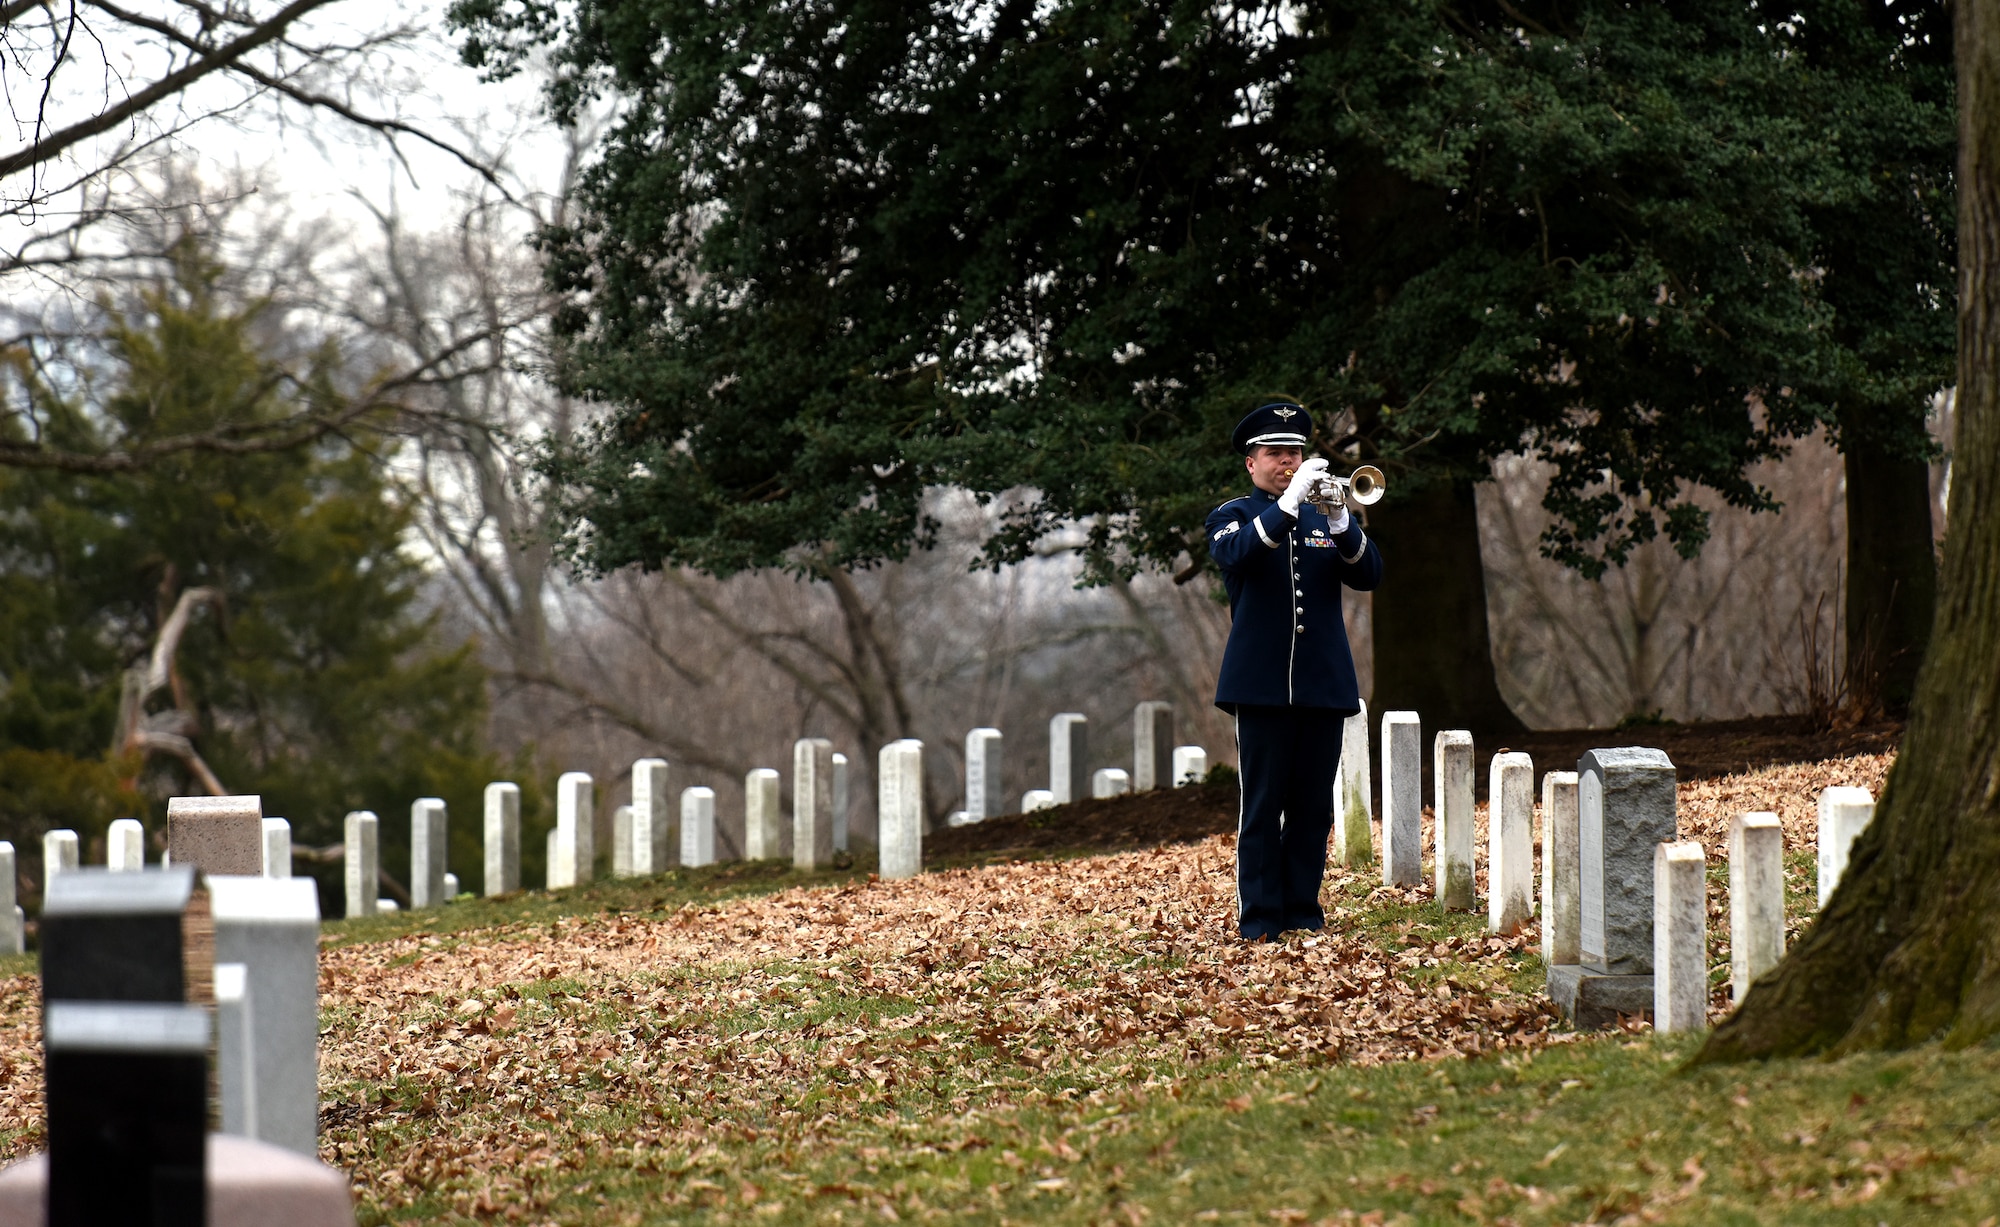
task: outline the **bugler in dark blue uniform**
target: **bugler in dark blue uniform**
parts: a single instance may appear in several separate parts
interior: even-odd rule
[[[1341,587],[1372,591],[1383,576],[1381,555],[1352,514],[1337,528],[1310,503],[1289,512],[1280,496],[1260,489],[1215,508],[1205,523],[1211,554],[1224,576],[1233,618],[1214,701],[1236,716],[1242,798],[1237,845],[1239,931],[1248,939],[1272,936],[1289,929],[1320,929],[1325,921],[1318,901],[1331,822],[1332,784],[1340,753],[1342,721],[1360,708],[1356,676],[1342,616]],[[1234,442],[1246,456],[1259,447],[1303,447],[1311,433],[1311,419],[1300,405],[1281,402],[1260,407],[1238,425]]]

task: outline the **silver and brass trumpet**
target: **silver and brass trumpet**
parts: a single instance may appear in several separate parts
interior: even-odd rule
[[[1315,480],[1304,495],[1304,501],[1311,503],[1330,517],[1339,509],[1348,505],[1369,506],[1379,501],[1385,492],[1385,479],[1383,473],[1375,466],[1363,464],[1357,467],[1350,476],[1345,478],[1327,475]]]

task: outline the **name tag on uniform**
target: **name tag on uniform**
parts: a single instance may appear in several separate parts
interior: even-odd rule
[[[1316,548],[1332,548],[1335,544],[1334,539],[1327,534],[1326,530],[1317,528],[1310,531],[1304,542],[1307,547]]]

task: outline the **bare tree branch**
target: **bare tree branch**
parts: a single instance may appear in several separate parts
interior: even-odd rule
[[[265,71],[249,61],[231,64],[231,71],[304,105],[330,112],[358,126],[377,131],[390,138],[392,150],[397,136],[419,140],[456,159],[479,176],[511,203],[514,199],[494,169],[457,146],[408,123],[384,116],[368,115],[341,100]],[[197,54],[209,50],[208,45],[168,22],[112,4],[107,0],[89,0],[90,5],[134,26],[147,29]],[[192,6],[205,13],[214,12],[205,6]],[[310,56],[314,49],[297,48]]]
[[[30,146],[0,157],[0,180],[53,159],[83,141],[109,131],[143,113],[161,101],[176,95],[203,78],[236,65],[245,55],[277,39],[298,19],[337,0],[296,0],[236,40],[221,45],[95,115],[35,140]]]
[[[103,452],[80,452],[51,448],[39,441],[0,443],[0,467],[105,474],[137,471],[166,457],[193,452],[240,456],[288,451],[344,430],[374,412],[391,409],[409,411],[393,394],[427,383],[453,357],[484,342],[485,334],[474,334],[460,339],[421,365],[377,382],[371,389],[334,410],[301,412],[270,422],[226,422],[207,430],[143,441],[123,449]]]

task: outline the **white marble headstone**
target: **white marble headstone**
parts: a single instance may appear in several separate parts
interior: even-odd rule
[[[379,824],[377,815],[368,811],[354,811],[345,816],[343,853],[346,917],[353,918],[377,914],[380,900],[376,893],[379,880]]]
[[[557,814],[555,856],[549,867],[548,879],[551,890],[589,883],[595,876],[595,824],[594,781],[588,773],[568,772],[560,776],[557,787]]]
[[[922,741],[904,738],[884,746],[878,756],[878,828],[879,876],[885,880],[915,877],[921,871],[924,809]]]
[[[1081,713],[1068,712],[1056,714],[1050,721],[1050,790],[1060,805],[1085,798],[1088,794],[1090,780],[1087,718]]]
[[[982,727],[969,731],[966,738],[966,813],[969,821],[976,822],[1001,815],[1005,812],[1002,771],[1003,734],[998,728]]]
[[[685,788],[681,795],[681,834],[680,863],[686,867],[702,867],[715,863],[715,795],[713,789],[703,786]]]
[[[447,809],[442,798],[419,798],[412,803],[410,844],[411,866],[410,890],[412,907],[419,908],[438,906],[445,900],[444,877],[446,871]]]
[[[484,864],[483,893],[489,897],[510,893],[520,889],[521,873],[520,789],[512,782],[492,782],[486,786],[483,796],[483,838]]]
[[[1160,700],[1149,700],[1137,704],[1134,714],[1134,765],[1131,774],[1131,788],[1135,793],[1171,785],[1171,751],[1175,738],[1175,715],[1173,703]]]
[[[1448,730],[1437,733],[1434,745],[1434,797],[1436,895],[1447,910],[1471,911],[1477,907],[1474,858],[1475,854],[1474,744],[1471,733],[1463,730]]]
[[[1418,713],[1406,711],[1390,711],[1383,713],[1381,744],[1382,769],[1383,883],[1394,886],[1417,886],[1422,880],[1421,730]]]

